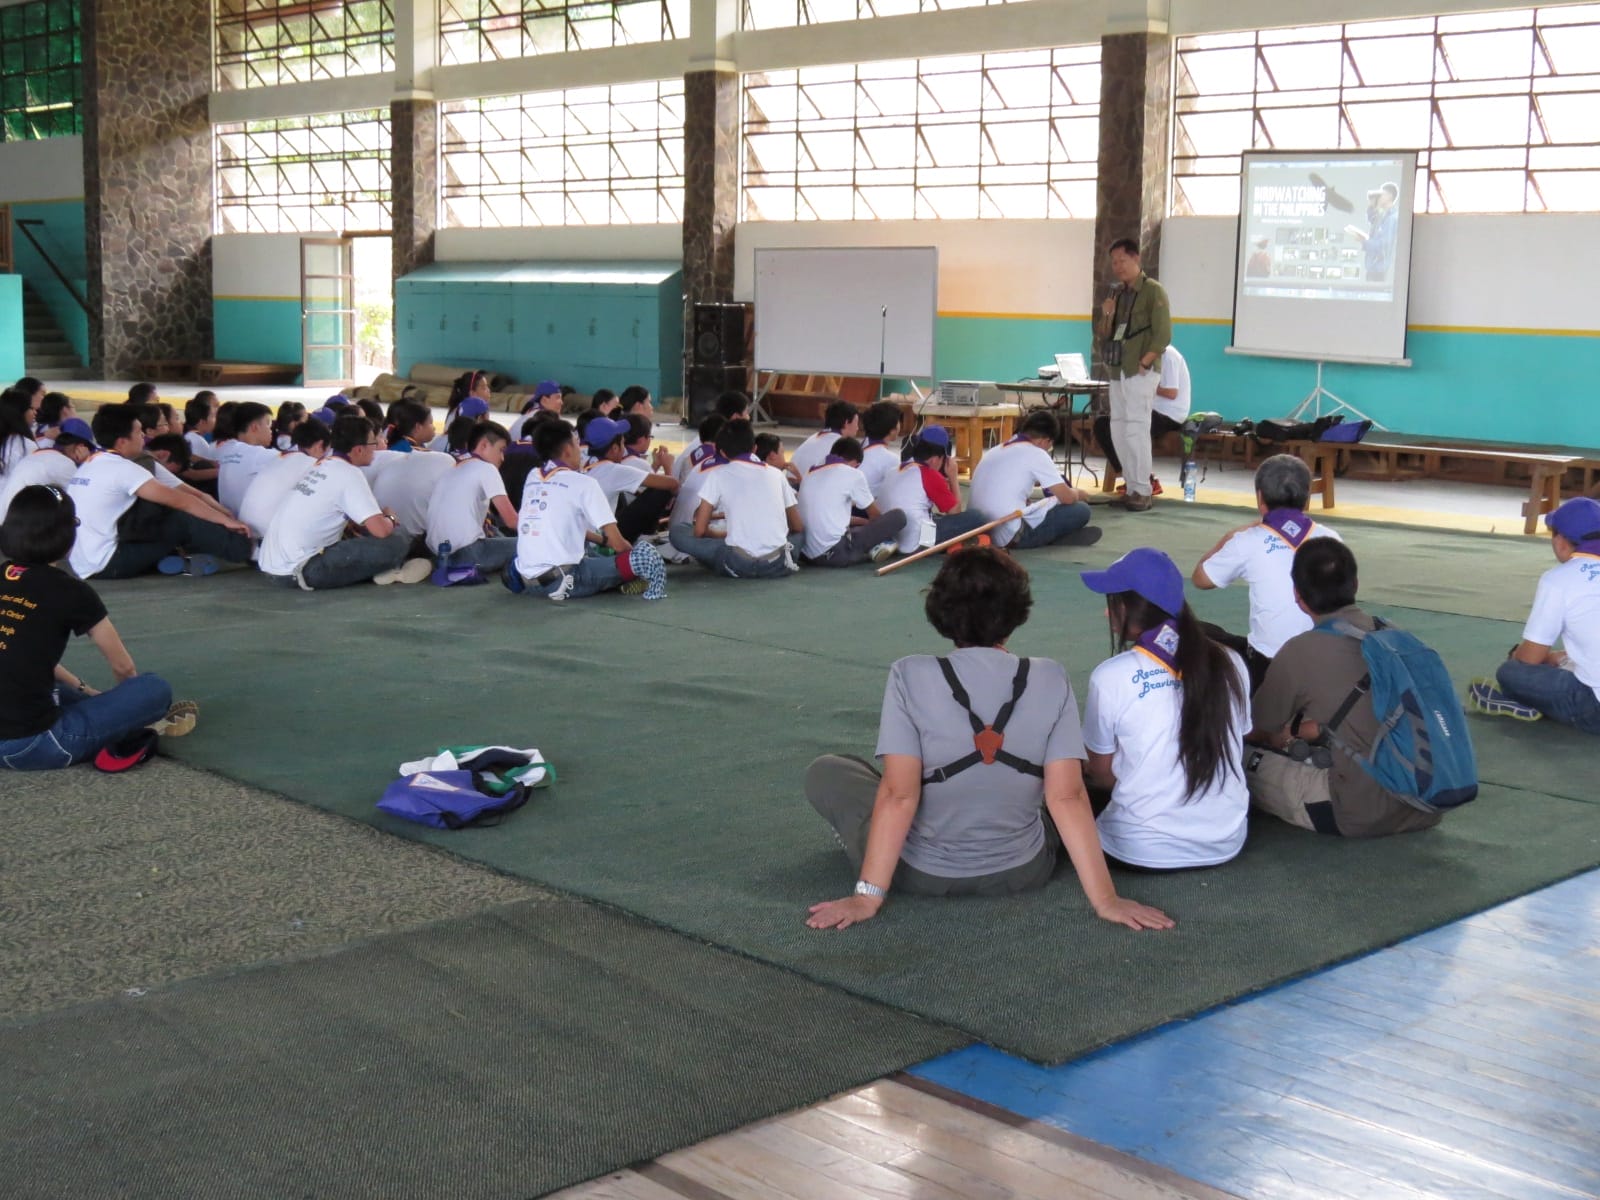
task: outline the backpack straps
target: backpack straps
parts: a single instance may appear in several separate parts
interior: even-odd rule
[[[980,763],[989,764],[999,762],[1022,773],[1043,778],[1043,765],[1029,762],[1004,750],[1004,730],[1026,688],[1031,663],[1027,658],[1020,659],[1013,683],[1012,693],[991,723],[984,723],[972,709],[970,696],[960,682],[948,657],[939,657],[937,662],[954,699],[966,712],[973,731],[974,751],[943,767],[933,769],[922,779],[924,784],[943,782]]]

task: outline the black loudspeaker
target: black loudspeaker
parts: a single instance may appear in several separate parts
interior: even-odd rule
[[[732,390],[747,391],[747,369],[740,367],[695,365],[689,368],[687,380],[686,397],[689,422],[694,425],[715,410],[717,400],[724,392]]]
[[[746,304],[698,303],[693,306],[691,361],[699,366],[717,366],[741,364],[745,361]]]

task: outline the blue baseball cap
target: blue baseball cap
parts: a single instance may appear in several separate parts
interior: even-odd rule
[[[918,432],[916,436],[919,441],[948,450],[951,445],[951,437],[949,432],[945,427],[935,424],[929,424],[922,427]]]
[[[1600,501],[1586,497],[1578,497],[1567,500],[1545,518],[1546,525],[1553,532],[1574,543],[1590,540],[1600,535]]]
[[[477,417],[485,415],[490,411],[488,402],[481,397],[469,396],[461,402],[456,411],[457,417]]]
[[[596,417],[588,423],[583,435],[583,443],[594,449],[604,448],[618,438],[627,436],[630,431],[630,424],[626,421],[618,421],[603,417]]]
[[[553,380],[545,380],[537,383],[533,394],[535,399],[541,399],[547,396],[561,394],[561,385]]]
[[[324,407],[316,412],[312,416],[330,428],[340,415],[339,411],[328,407]]]
[[[1155,548],[1137,548],[1118,559],[1105,570],[1083,572],[1081,578],[1086,587],[1095,592],[1107,595],[1125,592],[1135,592],[1170,616],[1177,616],[1182,610],[1185,600],[1182,574],[1170,557]]]
[[[58,439],[63,436],[71,438],[81,442],[93,448],[98,450],[90,426],[80,418],[72,418],[62,422],[58,430]]]

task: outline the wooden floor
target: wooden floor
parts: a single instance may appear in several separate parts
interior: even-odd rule
[[[908,1076],[879,1082],[807,1109],[764,1121],[641,1166],[555,1194],[561,1200],[971,1200],[1232,1200],[1228,1195],[1044,1124],[1017,1117]]]

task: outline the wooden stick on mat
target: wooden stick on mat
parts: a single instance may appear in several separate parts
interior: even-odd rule
[[[922,559],[945,550],[963,541],[985,533],[999,526],[1023,516],[1023,510],[1019,509],[1007,515],[989,522],[970,531],[923,549],[878,569],[876,574],[881,576]]]

